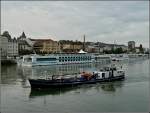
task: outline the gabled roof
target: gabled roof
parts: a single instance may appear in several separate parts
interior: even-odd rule
[[[24,40],[19,40],[19,44],[24,45],[28,45],[30,47],[32,46],[26,42],[28,41]]]

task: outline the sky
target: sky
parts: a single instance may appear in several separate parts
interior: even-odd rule
[[[83,41],[83,36],[85,33],[86,41],[101,42],[108,43],[123,44],[127,45],[127,42],[132,40],[136,42],[136,46],[140,46],[138,45],[141,44],[145,47],[149,47],[149,5],[148,1],[1,1],[1,32],[8,30],[12,37],[19,37],[23,31],[24,31],[28,38],[50,38],[54,40],[76,40]]]

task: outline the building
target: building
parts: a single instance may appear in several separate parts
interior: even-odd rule
[[[105,45],[103,48],[103,50],[107,51],[111,51],[113,47],[114,49],[114,46],[110,45]]]
[[[139,47],[135,47],[135,49],[136,53],[140,53],[140,48]]]
[[[19,52],[18,54],[18,42],[16,38],[12,39],[9,39],[8,42],[8,46],[7,53],[8,57],[14,57],[18,56]]]
[[[33,45],[30,40],[30,39],[27,38],[24,32],[23,32],[21,36],[17,38],[18,44],[18,50],[20,55],[24,54],[28,54],[32,53],[33,49]],[[30,42],[30,43],[29,44],[29,42]]]
[[[36,53],[48,53],[46,54],[53,53],[59,53],[60,51],[60,46],[58,42],[51,39],[29,39],[34,42],[33,48]]]
[[[18,43],[16,39],[15,38],[13,39],[2,36],[0,36],[1,42],[0,40],[1,44],[0,43],[1,47],[1,58],[3,59],[7,59],[9,57],[14,57],[18,56]]]
[[[65,40],[60,40],[59,42],[60,44],[61,52],[69,53],[76,52],[74,53],[79,52],[79,50],[83,49],[83,43],[79,41],[75,41]]]
[[[19,52],[22,51],[27,51],[25,50],[31,51],[32,50],[32,46],[28,44],[26,40],[19,40],[18,43],[19,43],[19,47],[17,48],[19,48]]]
[[[128,44],[128,48],[129,52],[135,52],[135,41],[129,41]]]
[[[93,53],[103,53],[104,48],[100,46],[94,45],[88,45],[86,50],[88,51],[86,52]]]
[[[128,47],[124,45],[114,44],[110,44],[99,42],[93,43],[95,42],[88,42],[86,43],[87,47],[87,51],[91,53],[91,52],[94,53],[112,53],[113,51],[114,49],[114,51],[118,49],[121,51],[119,52],[126,52],[128,49]]]
[[[7,58],[7,54],[8,44],[8,38],[3,36],[0,36],[0,43],[1,55],[1,59],[6,59]]]

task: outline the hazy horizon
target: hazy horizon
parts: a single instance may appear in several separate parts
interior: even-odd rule
[[[149,1],[1,1],[1,30],[2,32],[6,30],[10,33],[12,37],[16,37],[20,36],[23,31],[26,33],[27,37],[34,38],[50,38],[54,40],[76,40],[83,41],[83,36],[85,33],[86,41],[109,43],[123,44],[127,45],[127,42],[132,40],[136,42],[136,46],[140,46],[138,45],[141,44],[145,47],[149,47]]]

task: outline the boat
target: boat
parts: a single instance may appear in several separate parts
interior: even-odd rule
[[[93,73],[89,72],[84,72],[72,75],[65,75],[67,76],[61,75],[54,75],[46,79],[29,79],[29,83],[30,83],[32,89],[43,88],[49,88],[64,87],[75,86],[85,84],[94,84],[100,82],[109,82],[113,81],[122,80],[125,78],[125,71],[121,69],[117,69],[116,67],[106,67],[102,69],[99,70],[101,71],[94,71]]]
[[[129,59],[128,55],[126,54],[112,54],[111,57],[111,61],[118,61],[116,62],[123,61],[128,61]]]
[[[27,55],[23,56],[22,60],[18,62],[18,65],[25,66],[41,66],[56,65],[73,64],[78,64],[87,63],[98,62],[106,60],[104,61],[108,62],[112,61],[110,60],[110,56],[106,55],[97,55],[90,53],[86,53],[82,51],[78,53],[63,53],[53,54],[43,55],[45,56],[35,54],[31,55]]]

